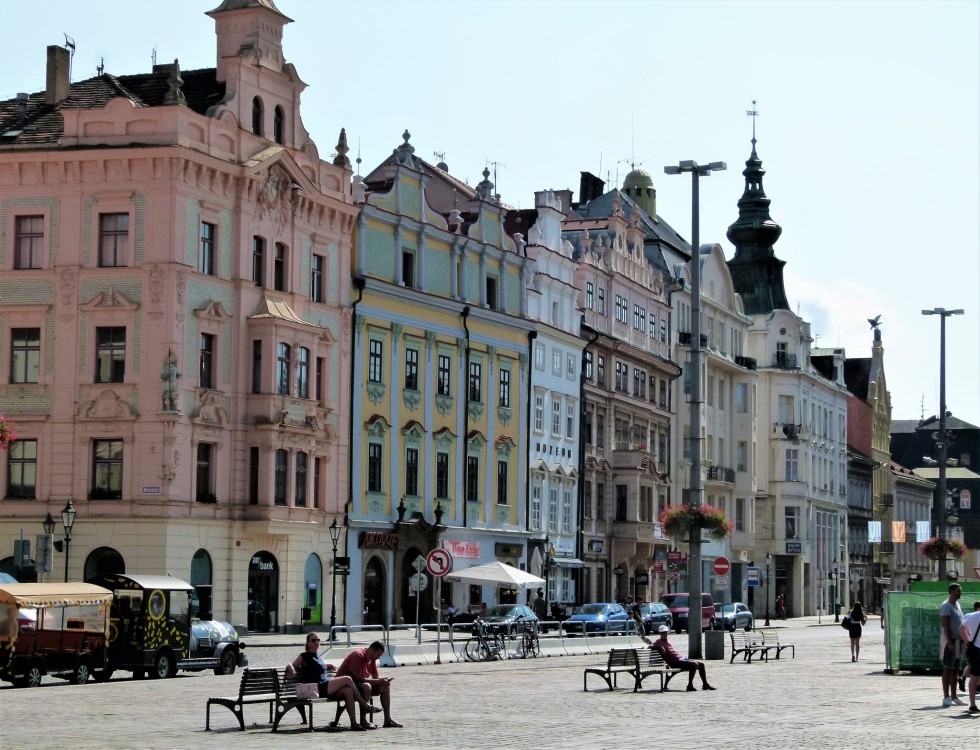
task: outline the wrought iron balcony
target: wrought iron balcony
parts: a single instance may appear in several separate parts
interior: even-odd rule
[[[757,361],[755,358],[737,355],[734,358],[735,364],[750,370],[757,370]]]
[[[797,358],[796,354],[779,351],[774,354],[772,361],[772,366],[781,369],[798,369]]]

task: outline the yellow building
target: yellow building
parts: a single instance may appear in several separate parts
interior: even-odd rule
[[[407,131],[402,146],[362,182],[355,177],[355,198],[363,201],[355,233],[353,261],[354,307],[351,492],[348,514],[351,565],[346,594],[346,623],[385,624],[434,620],[433,582],[427,581],[419,600],[411,583],[417,560],[438,546],[453,552],[457,569],[496,560],[519,566],[526,563],[526,411],[530,322],[526,318],[526,277],[530,265],[503,230],[504,209],[492,195],[488,171],[476,190],[451,176],[444,164],[435,168],[414,156]],[[511,596],[475,586],[455,591],[448,584],[442,588],[443,603],[465,608]]]

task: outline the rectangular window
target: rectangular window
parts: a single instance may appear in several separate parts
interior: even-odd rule
[[[419,350],[412,348],[406,348],[405,355],[405,373],[404,388],[407,390],[418,391],[419,360]]]
[[[252,349],[252,393],[257,394],[261,393],[262,377],[262,342],[254,339]]]
[[[667,321],[665,317],[661,315],[660,326],[660,336],[661,342],[667,342]]]
[[[548,529],[550,533],[558,533],[558,518],[559,514],[558,497],[558,492],[557,488],[551,487],[549,491],[548,522]]]
[[[37,466],[37,441],[32,439],[18,439],[9,445],[7,467],[7,489],[6,494],[8,498],[36,498]]]
[[[790,395],[778,395],[778,408],[779,422],[784,425],[789,424],[793,424],[795,421],[794,396]]]
[[[290,395],[290,390],[291,380],[290,376],[291,358],[291,348],[289,344],[281,342],[277,346],[277,386],[276,391],[277,395]]]
[[[301,346],[298,350],[298,355],[296,365],[296,394],[298,398],[305,399],[309,399],[309,377],[310,349]]]
[[[314,254],[312,257],[311,270],[311,280],[310,297],[312,302],[320,303],[324,303],[324,278],[325,260],[323,256]]]
[[[275,245],[274,270],[274,289],[277,291],[285,291],[286,267],[286,246],[278,241]]]
[[[544,368],[544,346],[539,344],[535,346],[535,365],[536,369],[543,370]]]
[[[312,507],[317,510],[321,505],[321,496],[322,492],[321,488],[323,477],[323,467],[324,461],[323,457],[314,457],[313,498]]]
[[[596,519],[605,519],[606,515],[605,508],[605,487],[603,483],[598,483],[596,487]]]
[[[800,518],[800,508],[797,506],[787,506],[785,509],[784,521],[785,519],[785,538],[790,539],[798,539],[801,531],[799,522]]]
[[[196,501],[200,503],[212,503],[213,489],[213,468],[214,462],[213,458],[214,445],[206,443],[199,443],[197,447],[195,482]]]
[[[594,286],[592,282],[586,282],[586,303],[587,309],[592,310],[594,306]]]
[[[214,361],[214,357],[215,335],[204,333],[200,335],[199,366],[199,387],[207,389],[214,389],[214,373],[213,369]]]
[[[382,492],[382,444],[373,442],[368,444],[368,491],[378,493]]]
[[[726,382],[724,378],[719,377],[717,383],[718,387],[717,400],[717,406],[719,410],[725,410],[725,398]]]
[[[543,432],[543,407],[544,397],[540,394],[535,394],[534,403],[534,428],[536,432]]]
[[[369,346],[368,377],[369,382],[378,383],[382,383],[382,341],[375,339],[370,339]]]
[[[657,335],[656,315],[651,311],[649,319],[649,330],[648,330],[650,338],[655,340]]]
[[[587,380],[591,381],[593,378],[593,356],[591,351],[584,351],[585,365],[584,363],[585,371],[585,376]]]
[[[748,384],[744,383],[737,383],[735,388],[736,402],[736,409],[738,413],[748,413],[749,406],[748,401]]]
[[[706,389],[707,405],[712,407],[714,404],[714,396],[715,380],[713,375],[709,374],[707,377],[707,385]]]
[[[277,506],[287,506],[288,479],[288,452],[282,448],[275,451],[274,475],[274,504]]]
[[[659,395],[659,405],[662,409],[667,407],[668,393],[668,384],[666,380],[662,379],[660,380]]]
[[[542,486],[540,477],[536,475],[533,480],[531,496],[530,531],[540,531],[542,522],[542,511],[541,507],[542,491]]]
[[[406,288],[416,288],[415,255],[412,251],[402,250],[402,282]]]
[[[315,361],[315,397],[318,402],[322,404],[324,401],[325,375],[325,357],[317,357]]]
[[[511,394],[510,390],[511,378],[511,371],[508,369],[499,368],[499,406],[505,408],[510,408],[511,402]]]
[[[120,383],[124,382],[125,369],[126,327],[97,327],[96,332],[96,383]]]
[[[121,267],[126,265],[128,259],[129,213],[114,213],[112,214],[100,214],[99,219],[99,267]]]
[[[498,298],[497,291],[498,283],[496,278],[488,276],[486,280],[486,301],[489,308],[494,310],[498,310]]]
[[[199,264],[199,272],[208,275],[214,275],[215,271],[216,225],[202,221],[200,231]]]
[[[605,291],[603,287],[599,287],[597,291],[597,313],[604,316],[606,315],[605,300]]]
[[[419,461],[419,452],[417,448],[406,448],[406,464],[405,493],[409,496],[418,496]]]
[[[597,355],[597,384],[604,387],[606,383],[605,372],[605,357],[602,355]]]
[[[735,517],[734,521],[735,525],[735,531],[746,531],[746,498],[742,497],[737,497],[735,500]]]
[[[449,452],[437,452],[436,457],[436,498],[448,499],[449,495]]]
[[[480,462],[478,456],[467,456],[466,496],[467,502],[479,502],[480,469]]]
[[[438,395],[447,396],[451,396],[451,356],[440,354],[438,357]]]
[[[747,441],[738,441],[736,447],[736,470],[742,472],[748,471],[748,445]]]
[[[592,484],[589,480],[584,483],[583,500],[583,516],[586,518],[592,518]]]
[[[798,481],[798,449],[787,449],[785,453],[785,481]]]
[[[508,462],[504,461],[497,461],[497,505],[508,505]]]
[[[264,279],[264,266],[265,240],[257,236],[253,236],[252,267],[252,281],[257,286],[262,287]]]
[[[596,417],[596,445],[601,448],[605,448],[604,435],[604,428],[605,422],[604,415],[598,414]]]
[[[616,492],[615,521],[622,522],[627,520],[628,496],[628,485],[616,484]]]
[[[11,328],[10,377],[10,383],[38,383],[40,366],[40,328]]]
[[[620,322],[627,323],[628,319],[627,307],[628,303],[626,299],[619,295],[615,295],[615,319]]]
[[[593,415],[591,411],[587,411],[584,415],[584,425],[583,430],[584,434],[584,438],[586,445],[593,445]]]
[[[566,374],[569,379],[574,379],[576,370],[576,363],[574,355],[568,355],[566,359]]]
[[[639,331],[644,332],[646,329],[646,310],[638,305],[634,304],[634,328]]]
[[[252,446],[249,450],[248,477],[248,501],[250,505],[258,505],[259,495],[260,447]]]
[[[562,534],[570,534],[572,529],[572,494],[570,490],[566,489],[563,494],[561,514]]]
[[[552,398],[552,437],[559,437],[561,434],[561,428],[562,406],[560,397],[553,395]]]
[[[122,495],[123,445],[123,440],[113,439],[111,440],[94,440],[93,445],[93,476],[91,496],[94,499],[120,499]]]
[[[561,375],[562,369],[562,355],[559,350],[555,349],[553,352],[553,375]]]
[[[20,216],[15,219],[15,244],[14,269],[38,269],[42,267],[43,256],[44,222],[43,216]]]
[[[634,396],[641,398],[646,398],[646,373],[638,369],[634,369]]]
[[[575,435],[574,430],[575,425],[576,405],[573,403],[567,403],[566,408],[566,426],[565,437],[568,439],[573,439]]]
[[[482,401],[482,364],[478,362],[471,362],[469,370],[469,402],[478,403]]]

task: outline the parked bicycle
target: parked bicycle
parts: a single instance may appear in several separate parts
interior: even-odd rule
[[[541,656],[541,652],[537,629],[537,623],[533,621],[526,621],[519,623],[518,630],[520,641],[517,647],[517,652],[521,658],[528,658]]]
[[[489,632],[485,623],[481,620],[477,620],[474,624],[473,629],[474,635],[466,643],[464,647],[464,657],[469,661],[490,661],[501,657],[505,652],[505,638],[500,632]]]

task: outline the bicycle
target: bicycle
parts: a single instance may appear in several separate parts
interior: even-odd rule
[[[537,624],[534,622],[527,621],[520,623],[520,642],[518,645],[517,650],[522,658],[537,657],[541,655],[540,643],[538,637]]]
[[[501,634],[497,632],[488,633],[486,624],[479,620],[474,623],[474,634],[465,644],[463,654],[468,661],[489,661],[499,658],[501,654],[505,652],[505,645]]]

